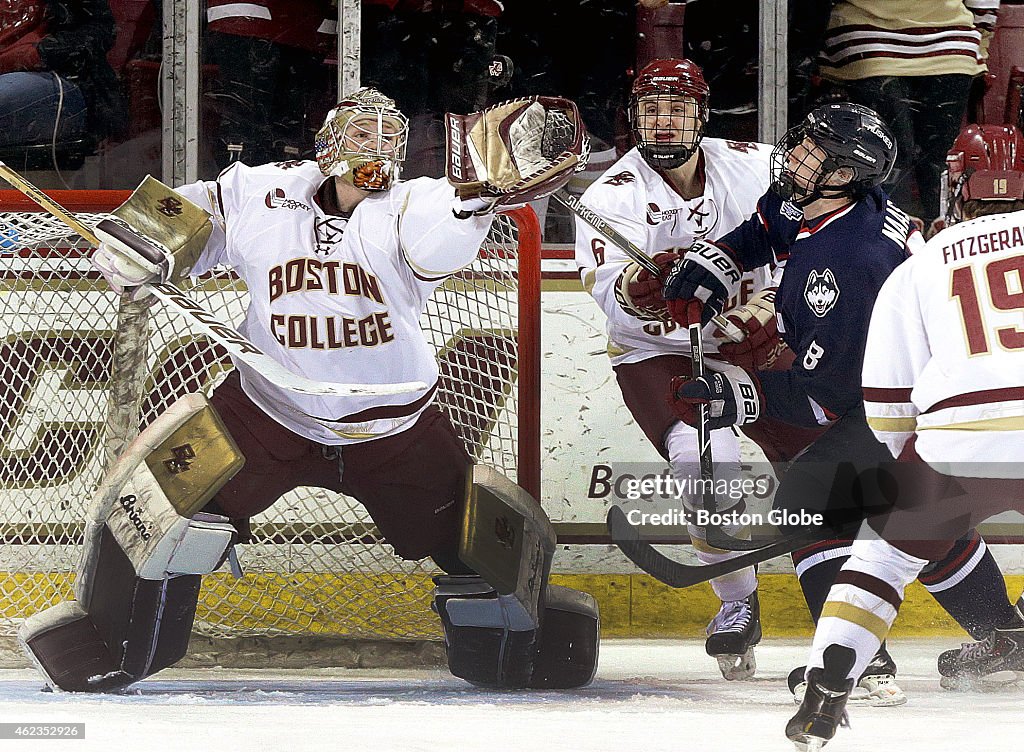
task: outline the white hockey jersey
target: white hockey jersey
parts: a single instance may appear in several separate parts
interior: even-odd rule
[[[213,181],[190,184],[177,190],[214,215],[214,232],[192,274],[198,275],[221,263],[234,269],[247,285],[251,301],[239,329],[258,346],[288,368],[310,379],[346,383],[388,383],[420,381],[428,385],[427,391],[407,395],[350,397],[305,395],[283,390],[239,362],[243,390],[261,409],[293,432],[324,444],[346,444],[392,434],[408,428],[431,401],[438,377],[437,359],[420,330],[420,315],[432,291],[449,275],[472,262],[491,224],[490,217],[457,220],[450,209],[455,190],[444,180],[421,178],[395,184],[391,190],[367,197],[348,218],[325,214],[313,197],[325,179],[314,162],[288,162],[251,168],[237,163]]]
[[[750,216],[770,182],[770,145],[705,138],[700,147],[704,154],[705,184],[704,195],[690,200],[682,198],[642,157],[637,149],[630,150],[586,190],[581,201],[651,257],[663,251],[683,250],[697,239],[718,239]],[[636,362],[662,354],[689,354],[688,331],[672,323],[643,321],[623,311],[613,295],[617,277],[631,259],[596,231],[577,217],[575,255],[583,283],[607,316],[608,350],[613,365]],[[766,267],[744,275],[738,300],[730,301],[728,307],[744,303],[751,294],[771,285],[771,271]],[[717,346],[710,336],[713,325],[705,328],[706,351],[717,352]]]
[[[894,271],[882,288],[872,313],[863,368],[863,382],[868,424],[896,456],[916,431],[916,453],[942,472],[979,477],[1024,477],[1024,234],[1024,211],[977,218],[943,230]],[[1000,463],[998,469],[978,463]]]

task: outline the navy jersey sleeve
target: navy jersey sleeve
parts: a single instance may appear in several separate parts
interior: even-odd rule
[[[714,243],[730,250],[745,272],[786,258],[791,244],[799,226],[799,210],[784,202],[773,191],[768,191],[759,199],[755,212],[745,221]]]

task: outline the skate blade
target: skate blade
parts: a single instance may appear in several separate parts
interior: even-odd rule
[[[803,735],[801,738],[792,740],[796,749],[799,752],[818,752],[827,744],[827,740],[811,735]]]
[[[720,671],[725,679],[729,681],[740,680],[749,680],[753,678],[756,672],[756,662],[752,648],[742,655],[715,655]]]
[[[1010,689],[1024,688],[1024,671],[1002,671],[982,676],[967,674],[958,674],[940,677],[940,686],[944,689],[951,691],[966,692],[998,692]]]

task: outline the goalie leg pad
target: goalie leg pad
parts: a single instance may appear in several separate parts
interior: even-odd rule
[[[532,675],[529,684],[530,688],[547,689],[571,689],[585,686],[593,680],[598,664],[600,619],[596,599],[588,593],[556,585],[549,585],[547,589],[542,629],[538,642]]]
[[[149,581],[138,577],[130,561],[109,530],[105,530],[100,539],[98,554],[94,557],[96,585],[88,602],[74,601],[63,603],[34,615],[23,624],[19,636],[22,647],[53,688],[66,691],[93,692],[116,691],[175,663],[185,655],[194,619],[201,579],[200,575],[185,575]]]
[[[219,567],[234,539],[234,529],[225,517],[197,512],[241,466],[242,457],[202,395],[189,395],[174,404],[141,433],[109,470],[91,505],[75,590],[76,603],[58,605],[27,620],[19,633],[23,647],[53,687],[73,691],[108,691],[122,688],[178,661],[186,651],[197,604],[201,576]]]
[[[597,669],[599,638],[599,615],[596,600],[588,594],[565,587],[547,585],[541,626],[516,629],[527,625],[516,622],[517,604],[506,596],[500,596],[478,576],[436,577],[434,608],[441,618],[444,629],[449,668],[453,675],[478,686],[507,689],[566,689],[582,687],[591,682]]]
[[[478,575],[436,577],[433,607],[441,619],[445,635],[445,643],[449,669],[453,675],[478,686],[497,688],[524,688],[529,686],[536,649],[538,627],[513,597],[500,595]]]
[[[519,602],[535,625],[539,624],[539,606],[551,567],[556,541],[554,529],[539,503],[520,487],[493,468],[477,465],[473,470],[467,493],[459,545],[459,558],[501,595],[511,595]]]
[[[556,541],[554,530],[539,503],[520,487],[492,468],[477,465],[468,477],[459,547],[459,559],[477,575],[436,577],[434,608],[440,617],[445,633],[449,667],[454,675],[481,686],[512,688],[527,687],[530,679],[545,590]]]

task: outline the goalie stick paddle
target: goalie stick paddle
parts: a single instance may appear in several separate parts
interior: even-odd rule
[[[422,382],[410,382],[386,384],[350,384],[314,381],[291,371],[263,351],[237,330],[220,320],[173,283],[149,283],[144,286],[179,315],[186,317],[233,356],[280,388],[298,393],[315,395],[352,396],[372,395],[377,396],[404,394],[426,390],[428,385]],[[99,241],[92,229],[18,173],[0,161],[0,176],[78,234],[92,245],[99,246]]]
[[[642,539],[636,527],[629,523],[626,513],[618,506],[612,505],[607,513],[607,524],[613,543],[639,568],[661,582],[673,588],[686,588],[785,555],[810,544],[847,533],[859,526],[860,522],[848,524],[838,531],[818,527],[800,529],[784,536],[769,544],[727,560],[708,565],[689,565],[674,560],[656,550],[650,542]]]

